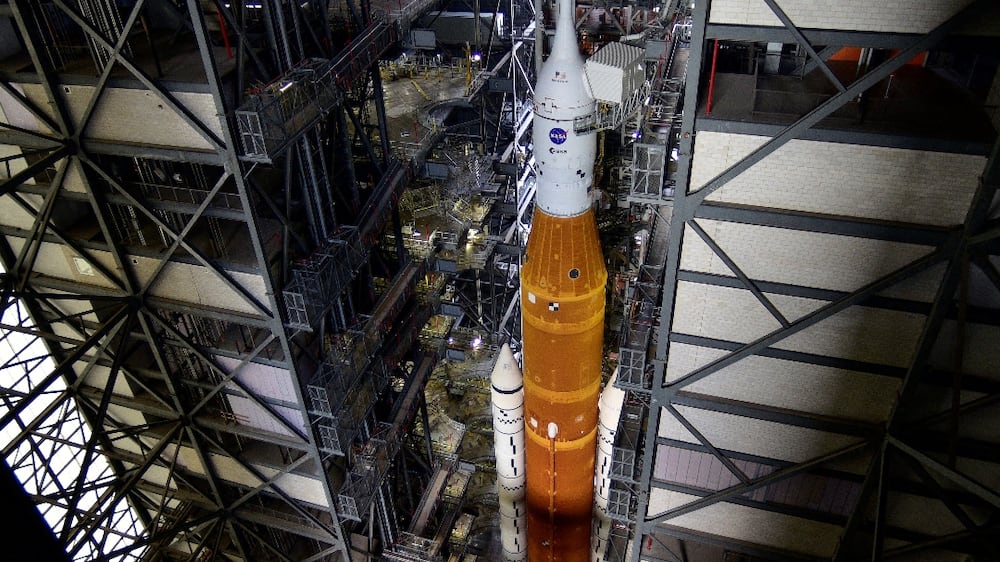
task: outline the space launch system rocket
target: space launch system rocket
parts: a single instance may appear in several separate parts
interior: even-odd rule
[[[541,67],[534,91],[533,145],[536,167],[536,199],[525,258],[521,271],[521,291],[525,435],[527,548],[529,562],[582,562],[590,559],[599,395],[602,369],[606,271],[588,189],[592,183],[596,150],[596,135],[574,131],[574,119],[592,116],[595,106],[576,39],[574,0],[559,0],[556,31],[549,57]]]
[[[602,397],[599,432],[598,404],[602,370],[606,272],[590,195],[596,152],[596,136],[589,132],[577,133],[573,122],[593,116],[595,107],[575,33],[574,0],[559,0],[556,31],[549,57],[541,67],[534,91],[533,141],[536,178],[535,204],[525,257],[520,271],[523,368],[519,371],[508,346],[502,348],[491,378],[502,541],[505,561],[552,562],[587,562],[604,558],[610,521],[606,514],[611,449],[624,395],[610,384]],[[595,478],[601,487],[598,502],[594,502]],[[595,474],[595,458],[600,460],[601,471]],[[600,455],[597,446],[599,434],[602,441]]]

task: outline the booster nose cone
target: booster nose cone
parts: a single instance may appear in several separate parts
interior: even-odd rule
[[[499,354],[491,375],[491,385],[501,392],[512,392],[518,390],[522,387],[522,377],[518,366],[511,349],[508,344],[503,344],[499,352]]]
[[[617,428],[618,420],[622,410],[625,397],[625,391],[615,386],[616,381],[620,370],[616,368],[606,385],[600,396],[599,403],[600,418],[601,424],[613,430]]]

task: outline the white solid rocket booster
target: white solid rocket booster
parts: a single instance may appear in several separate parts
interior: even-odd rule
[[[595,493],[594,528],[592,532],[592,542],[591,561],[596,562],[602,561],[607,547],[611,521],[607,511],[611,478],[612,455],[615,437],[624,402],[625,392],[614,386],[618,375],[617,367],[601,394],[599,401],[599,416],[598,439],[595,467]]]
[[[525,511],[524,500],[525,496],[524,417],[524,399],[522,374],[509,346],[505,343],[501,348],[491,375],[491,393],[498,496],[504,562],[520,562],[526,560],[527,554]]]

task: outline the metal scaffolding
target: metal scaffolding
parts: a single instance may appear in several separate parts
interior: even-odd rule
[[[986,553],[984,529],[968,515],[980,508],[996,516],[996,491],[966,472],[976,462],[996,467],[997,458],[979,455],[960,429],[969,407],[985,416],[977,401],[967,404],[957,396],[979,382],[958,360],[951,375],[936,372],[942,346],[949,347],[956,330],[974,332],[996,323],[955,311],[975,309],[967,284],[970,276],[996,277],[993,267],[973,258],[998,235],[985,216],[997,189],[995,133],[975,142],[975,126],[958,132],[941,127],[935,140],[913,140],[904,121],[878,124],[900,132],[873,136],[855,124],[842,131],[844,114],[858,115],[860,102],[872,107],[893,103],[885,82],[918,53],[932,49],[987,3],[972,3],[921,35],[885,34],[886,44],[868,45],[862,32],[827,30],[819,36],[796,26],[782,8],[785,2],[767,0],[769,13],[784,25],[780,28],[718,25],[710,19],[712,3],[696,3],[690,34],[690,70],[681,100],[683,111],[661,121],[679,137],[676,185],[662,260],[663,286],[653,344],[646,353],[623,346],[620,365],[626,379],[648,389],[649,409],[642,408],[644,433],[637,450],[638,484],[618,487],[632,498],[617,498],[625,511],[635,516],[627,548],[615,550],[633,561],[671,558],[687,542],[698,542],[725,551],[771,559],[879,559],[936,548],[953,552]],[[808,216],[759,202],[744,208],[719,196],[747,188],[745,179],[761,161],[780,168],[794,139],[929,151],[960,151],[986,163],[978,185],[967,185],[970,196],[956,226],[933,235],[925,224],[886,222],[835,214]],[[737,258],[734,241],[720,242],[726,228],[758,224],[794,236],[819,233],[887,243],[923,244],[929,252],[850,291],[823,293],[813,288],[767,282],[744,254]],[[716,396],[726,369],[742,366],[741,377],[758,376],[747,363],[762,358],[801,363],[818,372],[827,367],[854,369],[871,377],[898,376],[899,386],[876,425],[852,419],[845,406],[828,413],[768,406],[761,398]],[[892,311],[894,306],[881,299],[889,289],[931,267],[938,267],[932,301],[908,309],[920,316],[920,328],[905,366],[897,368],[827,356],[821,346],[789,348],[789,342],[817,324],[864,307]],[[777,327],[739,342],[686,333],[679,325],[680,310],[690,311],[692,287],[733,287],[757,304]],[[781,85],[780,79],[735,73],[731,64],[723,74],[719,44],[729,53],[754,52],[754,42],[791,45],[806,56],[813,77],[802,78],[802,60],[782,99],[745,99],[747,81],[759,80]],[[836,435],[841,446],[830,446],[797,461],[749,454],[707,419]],[[824,555],[755,536],[737,537],[732,529],[711,528],[712,513],[741,513],[811,528],[831,535]],[[697,152],[712,134],[758,135],[762,143],[695,182],[691,171],[714,157]],[[830,56],[846,45],[893,49],[877,64],[844,81],[831,67]],[[948,531],[914,530],[913,511],[951,513],[957,523]],[[818,300],[810,313],[791,316],[776,303],[793,296]],[[704,248],[725,272],[697,272],[686,259]],[[921,434],[929,419],[952,419],[950,434]],[[951,408],[928,404],[926,393],[953,392]],[[777,260],[778,244],[758,247],[753,260]],[[705,352],[700,364],[684,365],[685,349]],[[641,322],[628,330],[641,335],[646,314],[640,305],[630,317]],[[788,103],[804,85],[808,108]],[[863,465],[863,476],[843,468],[845,461]],[[887,95],[866,99],[865,91],[877,85]],[[879,107],[880,118],[890,120],[901,113]],[[960,150],[949,136],[969,136]],[[721,311],[732,304],[721,299],[712,301]],[[951,106],[941,97],[934,112]],[[949,499],[947,489],[963,496],[961,500]],[[1000,287],[992,281],[982,297]],[[784,449],[795,447],[787,432]],[[808,90],[821,81],[825,90]],[[751,113],[738,113],[747,102]]]
[[[412,164],[391,159],[377,62],[419,10],[418,3],[373,20],[368,4],[343,3],[343,12],[324,0],[243,2],[150,0],[67,2],[4,2],[0,22],[17,30],[17,45],[6,45],[19,68],[0,77],[4,163],[0,176],[3,342],[12,352],[1,359],[3,457],[43,511],[59,542],[73,560],[133,560],[147,557],[350,560],[350,535],[367,532],[357,522],[370,520],[368,491],[382,485],[399,447],[392,428],[372,410],[386,396],[389,379],[410,377],[409,363],[422,357],[416,338],[438,300],[424,293],[431,254],[410,265],[405,251],[379,255],[384,272],[365,267],[384,234],[401,228],[394,216],[400,195],[413,177]],[[392,531],[391,496],[382,494],[374,525]],[[326,342],[354,335],[362,341],[347,358]],[[397,280],[380,300],[371,290],[376,273]],[[409,394],[409,417],[421,402]]]

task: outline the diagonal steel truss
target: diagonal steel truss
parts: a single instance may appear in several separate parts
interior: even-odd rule
[[[310,18],[331,10],[326,0],[290,3],[267,1],[250,6],[224,2],[141,0],[125,4],[117,30],[99,24],[77,3],[55,0],[43,3],[15,1],[8,7],[32,64],[28,74],[0,75],[2,93],[38,124],[34,128],[0,122],[0,143],[25,147],[18,156],[4,157],[0,199],[28,219],[0,225],[0,258],[3,264],[0,335],[0,420],[4,457],[44,513],[71,558],[110,560],[139,559],[151,552],[191,560],[230,556],[241,560],[352,559],[335,503],[340,469],[319,450],[300,383],[309,379],[316,342],[285,327],[280,289],[289,279],[287,264],[315,248],[317,235],[297,229],[287,201],[294,191],[309,197],[334,187],[348,193],[323,194],[330,209],[323,236],[335,229],[332,198],[360,205],[356,185],[321,186],[327,174],[315,157],[324,138],[316,129],[305,134],[279,164],[285,167],[284,196],[279,196],[260,167],[242,161],[235,132],[227,117],[255,76],[269,76],[312,54],[331,58],[334,42],[324,18]],[[109,100],[122,85],[145,93],[161,109],[188,127],[209,149],[124,145],[99,137],[94,130],[107,119]],[[362,70],[336,117],[351,179],[355,162],[366,162],[375,178],[391,168],[377,67]],[[191,69],[205,78],[193,91],[208,94],[217,121],[195,111],[183,90],[166,80],[160,60],[142,59],[129,42],[144,34],[156,51],[145,20],[152,7],[176,10],[179,36],[194,57]],[[70,103],[64,69],[45,53],[52,38],[43,35],[45,13],[72,23],[106,62],[97,65],[87,101]],[[194,202],[165,200],[140,189],[122,171],[119,157],[203,167],[211,178]],[[204,232],[221,218],[235,224],[245,245],[244,263],[237,263],[204,243]],[[236,303],[235,307],[217,306],[176,292],[176,275],[182,267],[197,272],[197,281]],[[260,364],[286,373],[292,397],[279,400],[255,383]],[[141,249],[120,234],[122,209],[128,212],[128,222],[163,238],[159,250]],[[262,51],[247,34],[259,8],[274,43],[271,52]],[[87,217],[93,233],[82,237],[64,218],[67,207]],[[367,7],[348,2],[355,26],[363,28]],[[252,424],[232,409],[235,398],[256,414]],[[235,69],[235,95],[229,92],[222,65]],[[66,253],[69,270],[51,262],[56,248]],[[231,39],[236,51],[228,57],[213,42]],[[205,9],[221,22],[222,28],[209,32]],[[235,347],[221,344],[219,333],[244,340]],[[276,225],[283,244],[268,246]],[[23,82],[36,83],[41,94],[24,91]]]
[[[955,467],[957,446],[967,455],[974,444],[965,444],[956,434],[960,418],[970,412],[995,411],[995,393],[968,402],[957,398],[962,387],[961,358],[955,366],[952,408],[920,422],[925,427],[951,419],[953,432],[940,438],[952,441],[950,457],[941,458],[942,449],[913,428],[912,421],[902,414],[929,372],[928,357],[942,337],[942,325],[948,319],[966,322],[970,262],[998,289],[996,263],[998,232],[987,212],[997,190],[998,149],[995,145],[961,228],[929,236],[914,225],[850,224],[840,217],[809,217],[786,215],[774,222],[773,210],[732,209],[712,203],[709,196],[793,139],[799,138],[850,100],[893,73],[908,60],[944,40],[955,28],[986,10],[987,2],[974,2],[922,37],[908,37],[896,55],[848,85],[840,81],[824,60],[838,49],[822,47],[849,43],[810,43],[775,0],[764,1],[786,29],[781,30],[807,52],[809,69],[819,68],[838,92],[694,191],[688,183],[698,118],[699,84],[710,2],[699,2],[695,7],[689,77],[686,87],[677,189],[667,251],[660,332],[655,357],[651,359],[653,385],[642,450],[642,474],[634,500],[637,512],[630,560],[647,559],[642,546],[665,536],[706,542],[767,557],[797,559],[802,556],[694,533],[671,525],[671,520],[721,502],[744,502],[749,493],[845,459],[868,458],[869,469],[849,517],[838,523],[844,527],[834,559],[887,558],[928,548],[957,546],[992,552],[985,535],[996,527],[998,491]],[[902,373],[900,396],[884,423],[864,430],[855,442],[803,462],[788,464],[763,476],[751,477],[732,461],[740,454],[717,447],[676,406],[687,405],[806,427],[828,420],[815,420],[804,414],[771,412],[704,399],[693,401],[687,387],[751,356],[773,354],[776,344],[851,307],[870,303],[877,294],[934,266],[945,270],[930,310],[926,310],[923,330],[908,368]],[[827,297],[828,303],[799,318],[785,317],[761,288],[762,283],[749,277],[703,227],[699,219],[731,220],[738,215],[746,215],[738,220],[820,232],[847,229],[854,235],[918,241],[933,248],[928,254],[850,293]],[[779,327],[749,343],[726,345],[718,358],[668,382],[666,372],[670,343],[687,337],[670,329],[676,304],[675,293],[679,281],[692,276],[680,269],[681,250],[687,233],[694,233],[734,275],[733,286],[748,290]],[[661,442],[658,431],[662,417],[673,418],[697,440],[692,448],[709,454],[734,477],[735,484],[661,512],[648,513],[650,497],[655,488],[681,489],[656,480],[652,474]],[[910,485],[913,479],[896,466],[906,464],[917,474],[932,500],[942,502],[961,524],[962,530],[942,537],[910,536],[908,546],[886,547],[886,534],[901,537],[888,506],[890,490]],[[818,514],[787,511],[778,505],[759,505],[755,507],[810,518]],[[958,488],[967,493],[959,503],[949,496]],[[968,516],[973,508],[992,515],[975,518]]]

